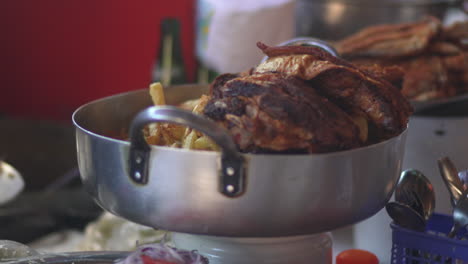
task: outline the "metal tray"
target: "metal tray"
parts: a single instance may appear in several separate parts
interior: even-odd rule
[[[411,103],[414,109],[415,114],[418,114],[422,112],[427,112],[435,109],[439,109],[443,107],[448,108],[449,108],[453,105],[463,103],[468,104],[468,93],[464,93],[466,94],[462,94],[448,98],[432,100],[424,101],[411,101]]]

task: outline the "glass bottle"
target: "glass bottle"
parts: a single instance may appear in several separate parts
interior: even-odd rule
[[[186,74],[181,45],[180,30],[180,21],[176,18],[169,17],[161,20],[161,31],[159,51],[156,57],[152,73],[152,82],[161,82],[163,86],[167,86],[177,84],[182,84],[186,82]]]

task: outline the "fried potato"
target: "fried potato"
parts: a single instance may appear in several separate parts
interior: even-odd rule
[[[209,138],[205,136],[202,136],[195,140],[193,147],[194,149],[203,150],[215,150],[215,151],[219,150],[219,147]]]
[[[173,124],[165,124],[159,127],[164,141],[162,144],[163,145],[169,146],[174,144],[175,143],[180,143],[183,139],[185,132],[185,127],[179,125]]]
[[[147,143],[151,145],[161,145],[161,131],[159,128],[159,124],[154,124],[154,123],[148,125],[144,132]]]
[[[158,123],[148,125],[145,131],[145,136],[148,144],[174,147],[190,149],[207,150],[219,150],[219,147],[210,139],[199,132],[186,127],[174,124],[162,124]],[[203,95],[198,99],[190,100],[186,101],[179,105],[180,108],[191,111],[196,114],[202,114],[202,112],[209,100],[209,96]],[[150,85],[149,92],[154,105],[166,105],[163,86],[158,82],[157,82]]]
[[[360,133],[359,131],[359,136],[362,141],[362,142],[366,142],[368,138],[368,122],[366,118],[363,115],[359,114],[353,114],[355,115],[351,115],[351,118],[354,123],[358,126]]]
[[[210,98],[209,96],[203,95],[202,95],[199,100],[197,105],[195,105],[192,111],[193,112],[197,114],[201,114],[202,113]]]
[[[191,111],[199,104],[200,100],[200,98],[196,99],[190,100],[184,102],[179,105],[179,107],[185,110]]]
[[[159,124],[149,124],[147,127],[146,141],[147,139],[148,144],[156,145],[160,145],[162,144],[161,139],[161,125]],[[164,105],[165,103],[165,98],[163,88],[161,84],[162,83],[157,82],[156,83],[152,83],[149,88],[149,92],[154,105]]]
[[[198,138],[196,131],[189,129],[187,129],[187,131],[191,131],[184,137],[182,144],[182,148],[189,149],[193,149],[193,146],[195,142]]]
[[[149,92],[154,105],[165,105],[165,98],[163,88],[161,84],[162,83],[157,82],[156,83],[152,83],[150,86]]]

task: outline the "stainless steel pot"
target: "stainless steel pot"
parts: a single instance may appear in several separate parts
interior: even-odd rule
[[[73,121],[76,127],[76,135],[79,167],[85,187],[100,205],[110,212],[137,223],[171,231],[220,236],[256,237],[296,235],[327,231],[360,221],[371,216],[383,207],[392,194],[400,173],[404,150],[406,131],[394,138],[374,145],[352,150],[323,154],[301,155],[259,155],[241,154],[233,150],[232,139],[205,119],[193,117],[170,108],[146,108],[151,105],[147,90],[143,90],[113,96],[89,103],[79,108],[73,115]],[[223,148],[223,152],[198,151],[146,145],[139,131],[142,125],[154,121],[165,121],[188,124],[209,135]],[[175,104],[191,98],[196,98],[206,91],[206,87],[185,85],[166,88],[167,103]],[[131,134],[132,143],[109,137],[127,129],[133,123]]]
[[[430,15],[443,19],[447,12],[452,7],[461,7],[466,0],[360,0],[298,0],[296,3],[296,36],[309,36],[329,40],[338,40],[348,36],[366,27],[379,24],[413,22],[418,20],[425,16]]]

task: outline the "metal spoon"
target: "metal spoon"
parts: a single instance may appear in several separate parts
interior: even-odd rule
[[[464,191],[460,199],[456,204],[453,211],[453,217],[454,223],[451,230],[448,235],[449,238],[454,238],[456,234],[457,234],[459,230],[468,226],[468,192]]]
[[[449,238],[453,238],[457,233],[460,229],[466,227],[468,224],[468,199],[467,197],[468,193],[464,189],[464,184],[460,178],[459,174],[457,169],[451,160],[447,157],[443,157],[438,160],[439,169],[442,177],[449,191],[451,198],[452,205],[454,206],[453,215],[453,219],[454,223],[451,230],[448,235]]]
[[[397,202],[390,202],[385,205],[386,210],[389,215],[397,225],[406,228],[417,231],[424,232],[426,225],[426,221],[421,215],[408,205]]]
[[[435,194],[433,186],[427,177],[421,172],[417,170],[413,169],[407,169],[402,172],[399,181],[395,190],[395,200],[400,203],[406,204],[421,215],[426,221],[430,218],[435,208]]]
[[[443,157],[438,160],[438,164],[440,173],[449,191],[451,198],[452,205],[455,207],[458,202],[462,196],[464,189],[464,185],[459,176],[458,171],[452,161],[447,157]]]
[[[414,169],[410,169],[402,172],[398,183],[395,190],[395,202],[391,202],[387,203],[386,208],[387,212],[397,225],[417,231],[424,231],[426,226],[427,221],[434,211],[435,205],[435,195],[431,182],[420,172]]]
[[[466,190],[468,186],[468,170],[464,170],[466,171],[460,171],[458,174],[459,179],[461,180],[463,184],[464,190]]]

